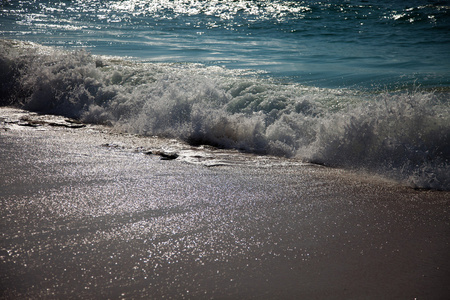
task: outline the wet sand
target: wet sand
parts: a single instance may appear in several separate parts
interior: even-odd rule
[[[119,134],[100,126],[85,126],[54,117],[32,115],[21,111],[2,108],[0,114],[0,195],[1,204],[0,281],[1,299],[68,298],[99,299],[420,299],[450,299],[450,192],[415,190],[378,178],[287,160],[243,154],[206,147],[194,148],[176,141]]]

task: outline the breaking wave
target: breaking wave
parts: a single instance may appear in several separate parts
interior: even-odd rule
[[[0,40],[0,105],[16,106],[34,111],[77,118],[85,122],[107,124],[124,131],[146,135],[155,135],[182,139],[196,145],[205,144],[257,153],[299,158],[324,165],[366,170],[405,182],[419,188],[450,189],[450,103],[448,90],[426,91],[416,88],[393,91],[360,91],[341,89],[325,89],[284,82],[267,77],[250,70],[230,70],[222,67],[197,64],[158,64],[133,61],[115,57],[94,56],[85,51],[72,52],[25,42]]]

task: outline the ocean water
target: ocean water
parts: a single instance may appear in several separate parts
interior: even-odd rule
[[[205,1],[131,1],[2,1],[0,5],[0,104],[17,106],[31,110],[77,118],[85,122],[108,124],[126,132],[182,139],[194,145],[205,144],[251,152],[297,158],[315,163],[376,173],[421,188],[450,189],[450,3],[446,1]]]

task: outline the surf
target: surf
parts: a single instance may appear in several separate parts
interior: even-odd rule
[[[260,154],[295,158],[328,166],[367,171],[398,180],[417,188],[450,189],[450,116],[449,93],[446,89],[432,90],[416,87],[391,90],[362,90],[321,88],[277,79],[254,70],[236,69],[192,63],[152,63],[118,57],[94,55],[84,50],[73,51],[26,42],[3,39],[0,44],[1,105],[18,107],[37,112],[61,115],[89,123],[110,125],[121,131],[148,136],[159,136],[179,139],[194,145],[209,145]]]

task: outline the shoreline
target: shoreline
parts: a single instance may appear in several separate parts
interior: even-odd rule
[[[385,180],[291,160],[240,153],[236,151],[194,147],[172,140],[117,133],[105,127],[92,125],[74,127],[63,117],[43,116],[14,109],[0,108],[0,115],[0,186],[2,239],[0,245],[0,298],[104,298],[231,299],[236,298],[281,299],[441,299],[449,296],[450,262],[450,239],[449,192],[416,190]],[[177,153],[177,159],[160,159],[171,153]]]
[[[0,120],[2,124],[1,130],[34,129],[38,131],[65,130],[83,135],[84,140],[93,137],[90,142],[105,141],[99,145],[106,148],[122,150],[127,152],[158,156],[163,160],[176,159],[185,163],[208,167],[241,166],[264,168],[291,166],[300,166],[326,170],[322,173],[332,176],[340,176],[348,179],[350,183],[352,180],[383,184],[399,188],[412,189],[422,191],[442,191],[428,188],[416,188],[406,183],[374,173],[329,166],[323,164],[307,162],[300,159],[245,152],[234,149],[226,149],[208,145],[194,146],[178,139],[153,136],[145,136],[137,134],[122,132],[112,127],[105,125],[88,124],[63,116],[42,114],[13,107],[0,107]]]

